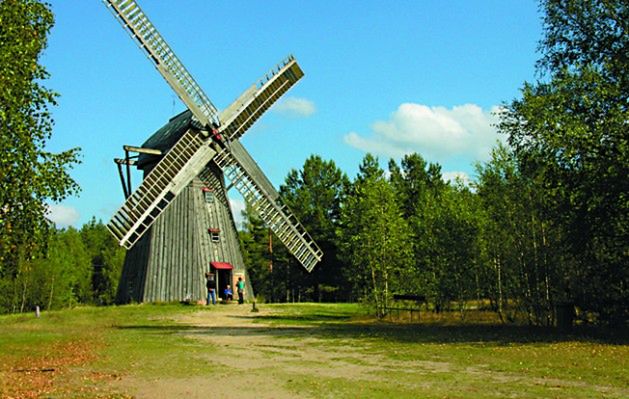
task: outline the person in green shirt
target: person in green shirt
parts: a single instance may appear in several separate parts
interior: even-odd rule
[[[238,296],[238,302],[239,304],[243,304],[244,302],[244,295],[245,283],[242,278],[243,277],[239,277],[236,285]]]

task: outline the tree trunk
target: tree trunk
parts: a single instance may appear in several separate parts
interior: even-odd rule
[[[376,314],[378,318],[382,318],[382,310],[380,304],[379,296],[378,293],[376,275],[375,268],[370,264],[371,273],[373,290],[374,297],[376,309]]]
[[[554,317],[553,313],[551,309],[550,284],[549,268],[548,263],[548,246],[544,222],[541,222],[541,231],[543,251],[544,282],[545,296],[546,303],[547,307],[547,325],[554,325]]]
[[[504,321],[504,300],[503,296],[502,277],[502,271],[500,258],[494,257],[494,263],[497,273],[498,297],[498,313],[500,318],[503,323]]]
[[[27,285],[27,281],[26,277],[23,281],[22,288],[21,302],[20,309],[20,313],[23,313],[24,311],[25,306],[26,302],[26,295],[28,284]]]
[[[54,284],[55,280],[54,275],[53,273],[51,281],[51,286],[48,303],[47,306],[47,310],[50,310],[51,308],[53,296],[54,290]]]

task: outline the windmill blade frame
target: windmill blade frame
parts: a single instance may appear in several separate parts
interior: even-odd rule
[[[130,248],[136,243],[171,202],[201,171],[213,159],[232,183],[307,270],[311,271],[315,264],[322,259],[323,253],[294,215],[281,202],[278,194],[259,167],[238,140],[278,99],[304,75],[292,54],[242,94],[236,101],[220,114],[144,13],[135,0],[102,0],[112,13],[148,57],[162,76],[192,113],[192,120],[189,128],[148,174],[140,186],[114,215],[107,226],[123,247]]]
[[[220,124],[218,111],[207,96],[181,62],[161,35],[153,25],[137,3],[133,0],[103,0],[106,6],[138,45],[146,54],[149,59],[186,106],[191,110],[196,119],[204,125],[218,127]]]
[[[241,137],[265,111],[269,108],[286,92],[305,75],[297,63],[293,55],[289,55],[267,73],[257,82],[249,88],[236,100],[219,115],[219,119],[221,122],[220,133],[225,136],[228,141],[232,141]]]
[[[107,226],[110,231],[118,240],[120,245],[128,249],[132,247],[148,229],[159,215],[170,203],[179,192],[188,184],[217,153],[217,149],[212,147],[212,142],[202,138],[200,132],[189,129],[166,154],[113,216]]]
[[[253,159],[239,142],[232,142],[230,151],[223,151],[213,159],[223,170],[227,178],[265,223],[276,235],[301,264],[310,272],[323,256],[323,252],[287,206],[281,202],[280,196]]]

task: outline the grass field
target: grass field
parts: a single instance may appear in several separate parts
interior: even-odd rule
[[[629,348],[625,337],[592,331],[575,331],[570,334],[519,326],[503,326],[480,314],[462,323],[453,318],[423,314],[420,323],[373,320],[358,304],[294,304],[288,305],[261,305],[259,314],[250,312],[250,306],[135,305],[103,308],[90,307],[43,313],[39,320],[30,314],[0,317],[0,397],[5,398],[177,398],[237,397],[242,398],[505,398],[629,398]]]

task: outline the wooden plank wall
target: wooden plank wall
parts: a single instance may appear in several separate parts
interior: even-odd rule
[[[254,296],[244,264],[235,223],[233,219],[226,194],[222,172],[211,162],[208,167],[183,190],[157,219],[149,231],[127,253],[119,286],[117,299],[118,303],[139,302],[163,302],[189,300],[195,301],[205,298],[206,293],[204,272],[209,271],[211,261],[229,262],[234,266],[234,273],[244,273],[247,284],[246,294],[249,299]],[[212,242],[208,228],[220,228],[220,242]],[[213,188],[214,202],[206,202],[203,187]]]
[[[212,189],[217,201],[214,203],[206,203],[208,220],[198,221],[210,225],[206,227],[204,226],[207,235],[207,228],[211,227],[213,228],[218,227],[221,231],[221,241],[217,243],[209,241],[210,252],[208,255],[212,261],[227,262],[234,266],[233,273],[242,273],[245,277],[245,281],[247,285],[245,292],[246,299],[252,299],[254,295],[243,260],[238,233],[225,188],[225,181],[221,170],[215,164],[210,163],[199,176],[202,183],[206,187]]]

